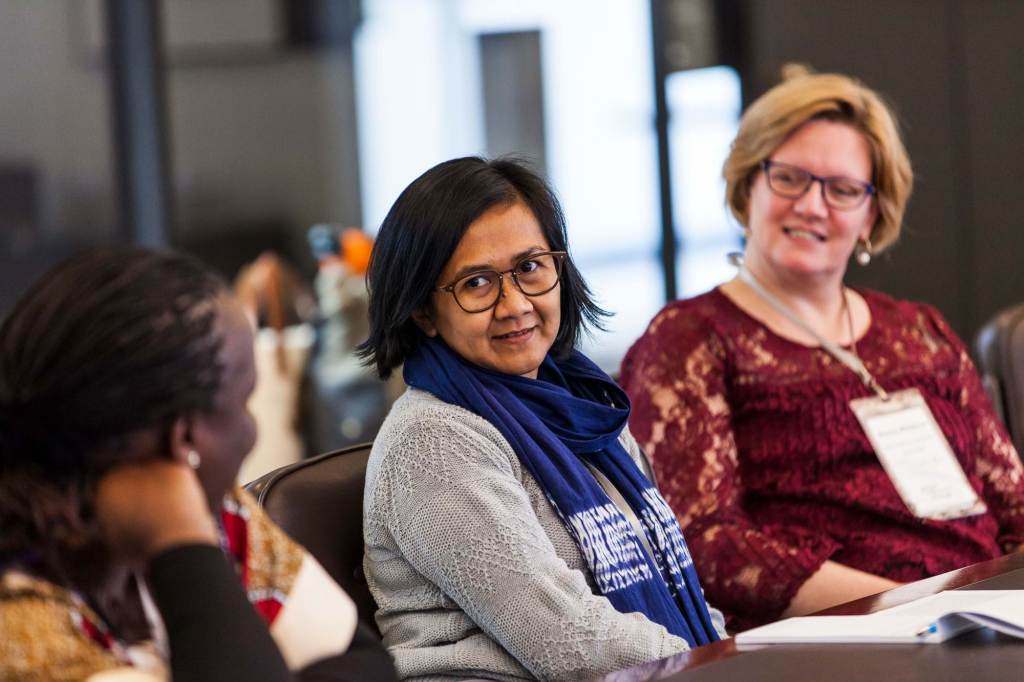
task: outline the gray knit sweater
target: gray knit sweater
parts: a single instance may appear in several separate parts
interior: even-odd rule
[[[620,614],[606,598],[594,594],[594,585],[582,555],[537,484],[497,429],[479,416],[411,388],[394,405],[375,440],[368,467],[364,505],[365,573],[379,609],[375,617],[402,678],[423,680],[479,678],[513,680],[536,678],[564,680],[585,679],[684,651],[688,644],[639,614]],[[636,441],[625,430],[620,441],[639,464],[641,456]],[[715,625],[724,636],[721,613],[711,610]]]

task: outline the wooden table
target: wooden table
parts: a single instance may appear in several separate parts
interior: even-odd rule
[[[806,680],[893,682],[907,681],[944,682],[1003,682],[1024,681],[1024,641],[985,630],[977,630],[941,644],[852,645],[848,644],[754,645],[738,647],[732,638],[660,661],[607,675],[600,682],[638,682],[642,680],[693,681],[712,681],[755,680],[759,682],[798,682]],[[902,586],[886,592],[830,608],[816,615],[852,615],[867,614],[904,603],[945,590],[1024,589],[1024,554],[1017,553]]]

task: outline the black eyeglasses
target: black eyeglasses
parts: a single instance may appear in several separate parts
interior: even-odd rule
[[[543,295],[559,284],[562,266],[567,253],[562,251],[532,253],[518,260],[512,269],[502,272],[491,270],[476,271],[463,276],[434,290],[451,293],[460,307],[467,313],[477,313],[486,311],[496,306],[502,294],[504,274],[511,275],[513,282],[524,295],[532,297]]]
[[[818,176],[800,167],[766,159],[761,162],[761,166],[765,173],[768,186],[775,194],[790,199],[797,199],[804,195],[814,182],[820,182],[823,201],[831,208],[845,211],[858,208],[868,196],[875,194],[876,190],[872,184],[844,176],[832,176],[826,177]]]

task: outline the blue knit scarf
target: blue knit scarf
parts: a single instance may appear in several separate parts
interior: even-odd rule
[[[590,360],[576,351],[563,363],[546,357],[536,380],[490,371],[464,360],[440,340],[426,340],[406,362],[403,376],[407,384],[483,417],[500,431],[544,492],[579,547],[599,590],[620,613],[640,612],[695,647],[718,639],[690,556],[674,514],[657,491],[636,466],[618,439],[630,413],[629,401],[623,390]],[[586,467],[588,463],[606,476],[640,519],[654,556],[649,556],[629,523]]]

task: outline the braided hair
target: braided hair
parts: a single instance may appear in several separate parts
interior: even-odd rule
[[[227,292],[226,283],[195,258],[171,252],[119,247],[98,249],[70,258],[46,274],[22,297],[0,327],[0,569],[15,562],[52,577],[68,579],[66,573],[75,556],[93,558],[101,544],[93,508],[96,481],[109,468],[134,456],[123,447],[125,436],[152,428],[168,434],[175,419],[185,413],[210,410],[221,382],[220,339],[216,331],[218,297]]]

